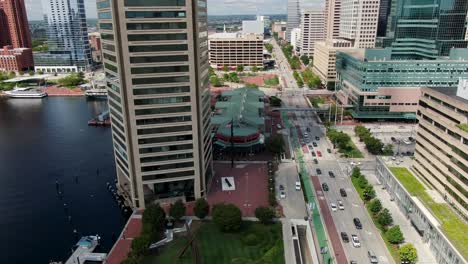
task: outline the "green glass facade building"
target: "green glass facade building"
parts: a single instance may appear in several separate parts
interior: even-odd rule
[[[465,39],[466,21],[468,6],[468,0],[401,0],[394,1],[390,15],[391,21],[388,26],[387,35],[392,41],[386,41],[386,47],[390,43],[393,48],[392,53],[392,59],[436,59],[440,56],[448,56],[451,48],[466,48],[468,43]]]

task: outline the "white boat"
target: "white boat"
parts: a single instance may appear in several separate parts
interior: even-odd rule
[[[107,90],[105,89],[90,89],[85,91],[85,95],[88,97],[107,97]]]
[[[84,236],[76,243],[74,252],[70,257],[64,264],[80,264],[87,263],[87,261],[100,262],[104,262],[107,256],[107,253],[92,253],[95,249],[100,243],[100,237],[97,235],[93,236]]]
[[[48,96],[48,94],[47,93],[37,89],[35,89],[31,87],[28,87],[24,88],[15,88],[14,90],[10,91],[5,91],[4,93],[8,95],[9,97],[14,98],[42,98]]]

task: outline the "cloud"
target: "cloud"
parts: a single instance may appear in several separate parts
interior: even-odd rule
[[[40,0],[25,0],[26,9],[28,17],[28,20],[43,20],[42,1]],[[86,17],[89,18],[95,18],[97,17],[96,4],[96,0],[84,0],[86,11]]]

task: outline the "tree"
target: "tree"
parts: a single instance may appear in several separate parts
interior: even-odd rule
[[[387,230],[385,234],[387,241],[393,244],[400,244],[404,241],[404,237],[400,229],[400,226],[396,225]]]
[[[363,193],[363,197],[366,202],[371,200],[371,199],[375,198],[376,194],[374,189],[372,185],[368,184],[364,189]]]
[[[169,212],[170,216],[176,220],[177,221],[181,219],[185,214],[186,210],[186,208],[183,202],[179,199],[173,205],[172,203]]]
[[[209,68],[209,76],[217,75],[216,74],[214,70],[210,65]]]
[[[228,66],[224,65],[226,66],[223,66],[222,70],[226,72],[230,70],[229,69]]]
[[[380,140],[371,136],[364,139],[364,142],[368,151],[372,154],[377,155],[382,154],[384,145]]]
[[[275,96],[271,96],[269,99],[270,103],[271,106],[276,107],[281,107],[282,100],[279,98]]]
[[[203,198],[199,198],[198,200],[197,198],[194,208],[194,213],[199,219],[203,219],[208,215],[209,211],[209,205],[207,201]]]
[[[230,72],[229,75],[229,79],[231,82],[238,83],[240,82],[240,80],[237,73],[235,72]]]
[[[282,136],[277,134],[271,138],[270,139],[269,144],[267,144],[267,149],[271,152],[277,154],[281,153],[285,150],[283,148],[284,144],[284,140]]]
[[[386,227],[392,224],[393,223],[393,219],[388,209],[384,208],[377,216],[377,221],[382,227]]]
[[[358,178],[362,176],[360,170],[360,168],[358,167],[354,167],[352,173],[352,177],[354,178]]]
[[[385,146],[383,150],[383,155],[390,156],[394,155],[393,148],[394,147],[390,144],[389,144],[385,145]]]
[[[213,206],[212,215],[214,223],[224,232],[231,232],[238,231],[240,228],[242,220],[241,216],[241,212],[239,208],[233,204],[228,204],[220,203],[222,204],[217,204]]]
[[[31,70],[30,72],[29,70],[29,75],[32,76],[34,76],[35,72]]]
[[[368,205],[369,210],[375,215],[379,213],[382,209],[382,205],[380,200],[378,199],[373,199]]]
[[[165,211],[161,208],[159,204],[153,204],[149,206],[148,206],[145,211],[144,211],[142,220],[143,224],[143,233],[149,234],[150,238],[155,238],[164,228],[166,216]]]
[[[72,74],[71,74],[58,80],[58,82],[62,84],[64,86],[71,88],[73,88],[82,83],[83,83],[84,80],[82,76],[83,76],[83,73],[78,74],[74,73]]]
[[[305,66],[309,65],[310,61],[309,57],[305,55],[302,55],[300,58],[301,60]]]
[[[236,69],[237,72],[243,72],[244,70],[244,66],[242,65],[238,65]]]
[[[406,244],[402,246],[398,251],[401,261],[404,261],[410,264],[415,264],[418,258],[417,251],[412,244]]]
[[[261,223],[266,224],[271,223],[274,217],[275,217],[275,213],[274,210],[268,207],[257,207],[255,211],[255,215],[259,220]]]
[[[149,235],[145,234],[143,234],[138,237],[134,238],[131,245],[132,253],[133,254],[136,256],[140,256],[144,254],[145,254],[146,251],[151,243],[151,239]]]
[[[253,66],[251,69],[251,71],[255,73],[259,71],[257,70],[259,70],[257,66]]]
[[[273,51],[273,45],[271,44],[267,43],[266,42],[265,47],[269,53],[272,53]]]
[[[220,78],[218,76],[214,75],[213,75],[209,78],[211,85],[213,85],[214,87],[218,87],[222,86],[222,82]]]
[[[365,189],[368,184],[368,181],[362,174],[361,177],[358,178],[358,185],[361,189]]]

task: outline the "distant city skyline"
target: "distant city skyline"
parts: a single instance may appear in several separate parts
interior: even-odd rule
[[[232,15],[253,14],[251,15],[260,14],[258,15],[267,14],[286,14],[286,7],[287,1],[281,0],[212,0],[208,0],[208,15]],[[41,1],[33,0],[25,0],[28,17],[28,20],[43,20],[43,15]],[[86,14],[87,18],[97,18],[96,4],[96,0],[85,0]],[[318,0],[312,2],[322,2],[324,1]]]

